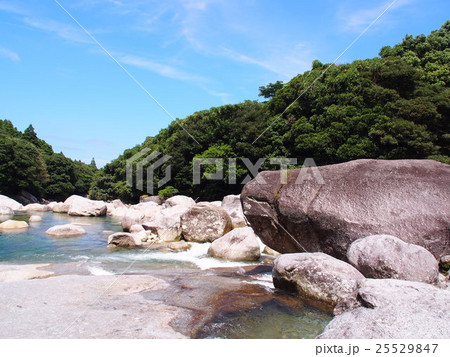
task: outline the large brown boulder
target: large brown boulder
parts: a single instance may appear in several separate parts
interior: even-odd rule
[[[375,235],[356,240],[351,244],[347,254],[348,261],[366,277],[370,278],[389,279],[387,278],[422,282],[432,284],[437,284],[439,273],[438,262],[432,254],[424,248],[420,246],[406,243],[400,239],[387,235]]]
[[[181,217],[181,227],[183,236],[187,241],[204,243],[202,242],[211,242],[221,237],[232,229],[232,224],[231,219],[227,212],[222,208],[209,203],[198,203],[185,212]]]
[[[360,307],[348,310],[334,318],[319,337],[325,339],[353,339],[357,338],[372,339],[412,339],[425,338],[429,339],[450,338],[450,291],[441,289],[425,283],[388,279],[367,279],[360,282],[358,290],[358,300]]]
[[[311,304],[329,311],[333,311],[337,304],[344,300],[355,300],[358,283],[365,278],[361,273],[349,264],[323,253],[297,253],[295,254],[284,254],[277,258],[274,263],[273,273],[273,282],[275,287],[285,290],[293,292],[297,294]]]
[[[350,244],[357,239],[376,234],[385,234],[401,237],[406,242],[422,246],[428,250],[437,258],[450,253],[450,238],[448,234],[450,227],[450,166],[431,160],[358,160],[345,163],[320,167],[315,170],[307,167],[289,171],[286,182],[282,183],[280,171],[262,172],[244,187],[241,197],[245,215],[255,232],[266,245],[280,252],[321,251],[341,259],[346,259],[346,253]]]

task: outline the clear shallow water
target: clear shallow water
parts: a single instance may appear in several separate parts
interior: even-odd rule
[[[227,267],[245,265],[245,263],[225,262],[207,256],[208,244],[192,244],[190,251],[177,253],[148,250],[141,248],[131,250],[107,248],[107,239],[110,234],[122,230],[117,220],[107,217],[72,217],[65,214],[55,214],[47,213],[32,213],[42,216],[42,222],[30,224],[29,230],[14,232],[0,232],[0,263],[8,264],[61,263],[77,262],[81,261],[87,263],[92,273],[97,274],[120,273],[124,271],[131,272],[146,270],[178,267],[183,268],[193,268],[206,269],[214,267]],[[68,238],[57,238],[49,236],[45,232],[49,227],[68,223],[79,224],[88,232],[84,235]],[[14,220],[28,220],[29,215],[15,215]]]
[[[300,309],[292,309],[276,301],[271,301],[264,304],[259,308],[236,312],[225,315],[219,316],[213,321],[204,326],[198,337],[203,338],[251,339],[308,339],[315,338],[318,334],[322,332],[331,319],[331,315],[310,307],[304,307]]]
[[[72,217],[65,214],[46,213],[32,213],[42,216],[42,222],[31,224],[28,230],[17,232],[0,232],[0,264],[72,263],[77,262],[84,262],[92,275],[104,275],[127,272],[140,272],[166,268],[171,269],[177,268],[204,269],[219,267],[237,267],[249,264],[241,262],[226,262],[206,256],[210,244],[193,244],[189,251],[176,253],[160,251],[151,251],[144,248],[129,250],[107,248],[107,239],[110,234],[122,230],[117,220],[107,217],[96,218],[92,217]],[[220,316],[205,327],[200,337],[207,338],[313,338],[322,332],[327,323],[331,320],[330,315],[308,307],[293,310],[274,301],[257,308]],[[67,223],[80,224],[88,232],[84,235],[70,238],[55,238],[44,233],[50,227]],[[271,293],[273,287],[271,274],[262,274],[249,283],[261,285]],[[15,215],[14,219],[28,221],[29,215]]]

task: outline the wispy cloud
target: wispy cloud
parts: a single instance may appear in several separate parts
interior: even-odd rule
[[[20,61],[20,57],[17,53],[2,47],[0,47],[0,57],[4,57],[9,59],[13,61]]]
[[[86,35],[82,30],[77,27],[69,25],[68,24],[52,20],[46,20],[31,18],[27,17],[23,19],[24,23],[35,28],[48,32],[52,33],[56,35],[61,38],[74,42],[83,43],[93,43]]]
[[[24,8],[16,5],[11,2],[7,1],[0,1],[0,11],[2,11],[16,14],[23,15],[27,14],[29,12]]]
[[[131,55],[125,55],[119,57],[119,61],[124,64],[133,66],[153,72],[165,77],[178,80],[200,82],[205,82],[206,78],[196,75],[185,72],[167,64],[163,64],[143,58]]]
[[[390,5],[394,0],[386,0],[388,1],[383,1],[378,5],[374,7],[366,8],[356,10],[350,10],[348,6],[344,7],[338,12],[338,16],[340,24],[340,29],[344,31],[356,32],[360,32],[366,27]],[[410,4],[416,0],[397,0],[394,5],[390,8],[390,12]]]

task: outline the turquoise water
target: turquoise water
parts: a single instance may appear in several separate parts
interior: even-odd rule
[[[65,214],[46,213],[35,213],[42,216],[42,223],[31,223],[28,230],[17,232],[0,232],[0,264],[71,263],[82,262],[93,275],[139,272],[168,268],[206,269],[216,267],[233,267],[245,265],[241,262],[226,262],[206,256],[210,244],[193,244],[189,251],[176,253],[161,251],[150,251],[143,248],[129,250],[107,248],[107,239],[110,234],[122,230],[117,219],[106,217],[97,218],[91,217],[72,217]],[[276,302],[271,302],[258,308],[220,316],[206,326],[199,337],[204,338],[312,338],[320,334],[331,319],[330,315],[308,307],[303,307],[297,310],[288,309]],[[68,223],[79,224],[88,232],[84,235],[70,238],[55,238],[44,233],[50,227]],[[270,272],[255,278],[258,284],[265,286],[270,292],[273,287]],[[29,215],[15,215],[14,219],[28,221]]]
[[[118,220],[108,217],[74,217],[63,214],[54,214],[50,212],[44,213],[32,213],[42,216],[42,222],[30,224],[29,230],[14,232],[0,232],[0,264],[66,263],[75,262],[85,262],[98,273],[106,273],[137,272],[145,270],[180,267],[184,268],[205,269],[215,267],[225,267],[245,265],[245,263],[225,262],[207,256],[208,244],[192,244],[190,251],[177,253],[149,250],[143,247],[131,250],[121,249],[112,249],[107,247],[107,239],[110,234],[122,230]],[[52,226],[66,224],[79,224],[87,231],[85,235],[67,238],[58,238],[47,235],[45,231]],[[16,215],[13,219],[28,221],[29,215]]]

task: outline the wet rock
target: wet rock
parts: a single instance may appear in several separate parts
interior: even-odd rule
[[[344,312],[334,318],[319,337],[325,339],[338,339],[342,338],[351,339],[355,338],[374,339],[412,339],[425,338],[429,339],[450,337],[450,308],[450,291],[440,289],[428,284],[417,282],[389,279],[367,279],[360,282],[358,290],[358,299],[360,307]]]
[[[244,227],[248,225],[244,215],[241,202],[240,195],[229,195],[224,197],[222,201],[221,206],[229,215],[231,219],[233,227],[234,228]]]
[[[22,221],[10,220],[8,220],[0,224],[0,230],[9,231],[19,230],[26,229],[28,228],[28,224],[26,222]]]
[[[175,242],[168,242],[167,244],[167,248],[172,251],[176,252],[187,251],[192,247],[192,245],[185,241],[179,241]]]
[[[348,261],[366,277],[384,279],[388,278],[423,282],[432,284],[437,283],[438,277],[438,263],[432,254],[423,247],[407,243],[395,237],[387,235],[374,235],[368,237],[362,238],[355,241],[350,245],[347,255]]]
[[[200,203],[193,206],[181,216],[181,226],[184,239],[191,242],[211,242],[221,237],[232,229],[231,219],[227,212],[223,208],[212,205],[208,203]]]
[[[131,248],[136,247],[142,245],[142,241],[136,236],[135,235],[130,233],[119,232],[114,234],[113,234],[108,237],[108,245],[116,247],[127,248]]]
[[[265,254],[272,256],[273,256],[277,257],[281,255],[282,254],[274,250],[267,246],[265,246],[262,253]]]
[[[248,227],[243,227],[234,229],[223,236],[213,241],[208,251],[208,254],[213,257],[233,261],[257,261],[260,257],[260,247],[258,239],[254,233],[252,228]]]
[[[364,280],[364,276],[351,265],[323,253],[298,253],[294,254],[283,254],[274,261],[273,276],[274,287],[281,289],[294,292],[313,305],[323,308],[331,312],[340,301],[346,299],[351,299],[355,297],[359,281]]]
[[[52,227],[45,232],[46,234],[57,237],[70,237],[82,235],[86,233],[86,231],[81,227],[77,225],[71,224],[66,224],[64,225],[59,225]]]
[[[280,252],[321,251],[344,260],[348,249],[352,242],[359,238],[377,234],[385,234],[403,238],[405,242],[422,246],[428,250],[437,258],[450,253],[450,237],[448,233],[448,224],[450,217],[450,166],[430,160],[357,160],[346,163],[319,167],[314,171],[308,167],[289,171],[286,183],[282,182],[280,171],[262,172],[253,180],[245,185],[241,196],[246,217],[263,243]]]

